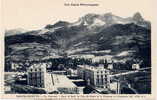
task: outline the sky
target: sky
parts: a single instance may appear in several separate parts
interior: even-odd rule
[[[125,17],[129,17],[133,16],[134,13],[139,12],[141,13],[144,18],[151,21],[152,13],[152,8],[153,2],[150,1],[152,0],[2,0],[2,6],[3,24],[5,29],[23,28],[27,30],[31,30],[43,28],[45,25],[49,24],[53,24],[58,21],[60,20],[72,22],[76,21],[80,17],[88,13],[104,14],[110,12],[118,16]],[[64,6],[64,3],[84,3],[89,4],[95,3],[100,5],[98,6],[93,7],[87,6],[79,6],[73,7],[75,6]]]

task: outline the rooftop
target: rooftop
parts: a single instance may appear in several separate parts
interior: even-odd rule
[[[47,78],[48,77],[50,78],[47,80],[51,80],[53,88],[54,87],[66,87],[64,88],[69,87],[76,87],[76,85],[71,81],[73,80],[68,79],[65,75],[53,74],[47,74]]]
[[[45,89],[50,92],[50,91],[54,91],[58,89],[56,88],[71,88],[78,87],[71,81],[73,80],[68,79],[65,75],[53,74],[48,74],[47,72],[46,77],[46,85]]]
[[[29,67],[32,68],[40,68],[38,67],[43,68],[45,67],[46,69],[46,63],[41,63],[37,64],[33,64],[32,66]]]
[[[59,87],[76,87],[76,85],[69,79],[64,75],[53,74],[54,82],[54,86]]]
[[[29,67],[27,71],[29,72],[29,71],[33,72],[32,71],[34,72],[35,71],[42,71],[46,72],[46,63],[40,63],[38,64],[34,64]]]

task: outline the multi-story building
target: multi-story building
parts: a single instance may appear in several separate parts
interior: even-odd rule
[[[28,73],[27,78],[27,84],[33,86],[43,88],[45,88],[46,77],[45,73],[46,75],[46,64],[42,63],[44,64],[34,64],[30,67],[29,68],[27,71],[27,75]]]
[[[43,88],[46,92],[50,93],[48,92],[59,91],[61,93],[73,94],[77,94],[82,93],[83,90],[79,88],[69,79],[64,75],[63,75],[56,73],[50,73],[46,72],[46,65],[47,67],[46,63],[41,63],[43,64],[39,63],[41,64],[34,64],[30,67],[29,68],[27,71],[27,81],[28,85],[40,88]]]
[[[104,66],[102,65],[97,67],[86,65],[79,65],[78,70],[78,76],[83,79],[88,83],[86,84],[94,87],[103,88],[109,88],[110,80],[109,74],[109,70],[104,68]]]

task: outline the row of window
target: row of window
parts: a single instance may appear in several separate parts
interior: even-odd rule
[[[43,74],[44,73],[29,73],[29,77],[41,77]]]
[[[104,71],[97,71],[97,73],[101,73],[106,72],[104,73],[108,73],[110,72],[106,70]]]
[[[104,78],[102,77],[107,78],[107,75],[97,75],[97,78]]]
[[[34,71],[32,70],[37,71],[41,71],[41,69],[30,69],[30,71]]]
[[[29,78],[29,85],[40,87],[43,86],[44,82],[41,78],[37,79],[31,78]]]
[[[96,80],[96,85],[107,85],[108,84],[107,79],[103,80],[102,78],[101,80],[99,79]]]

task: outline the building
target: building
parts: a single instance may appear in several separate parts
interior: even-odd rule
[[[11,71],[19,71],[17,72],[22,71],[26,71],[26,68],[30,66],[31,65],[31,61],[30,63],[27,59],[24,63],[24,61],[11,61],[10,64],[11,67],[10,68]]]
[[[140,69],[140,65],[138,64],[132,64],[132,69],[136,70]]]
[[[112,56],[110,55],[106,55],[104,56],[96,56],[92,58],[92,63],[98,63],[104,61],[104,63],[106,59],[107,61],[107,62],[112,59]]]
[[[28,68],[27,73],[27,84],[33,86],[43,88],[45,88],[46,82],[45,84],[46,80],[45,82],[46,78],[46,74],[45,76],[46,72],[46,64],[33,64],[32,66]]]
[[[69,67],[66,71],[68,76],[77,76],[77,70],[70,68]]]
[[[110,90],[114,92],[116,94],[120,94],[120,84],[121,84],[119,80],[111,79],[110,84]]]
[[[16,71],[17,69],[22,68],[22,63],[14,62],[12,62],[11,65],[11,69],[12,71]]]
[[[44,63],[40,64],[34,64],[30,67],[29,68],[27,71],[27,83],[28,85],[44,89],[47,93],[52,93],[50,92],[58,91],[59,93],[72,94],[77,94],[82,93],[83,90],[77,87],[71,80],[66,77],[66,75],[57,74],[51,73],[47,73],[46,70],[46,66],[48,66]]]
[[[86,65],[79,65],[78,70],[78,76],[86,81],[87,85],[97,88],[104,88],[108,89],[109,88],[110,80],[109,74],[110,74],[108,69],[105,69],[103,65],[101,65],[97,67]]]
[[[109,64],[108,65],[108,69],[113,69],[113,64],[111,63]]]
[[[78,65],[77,72],[78,77],[82,79],[85,79],[85,68],[87,67],[80,65]]]

